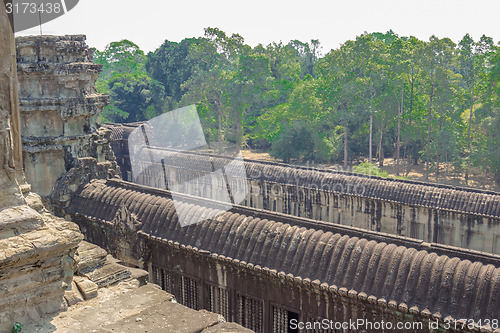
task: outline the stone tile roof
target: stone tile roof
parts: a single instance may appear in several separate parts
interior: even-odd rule
[[[112,133],[111,138],[111,140],[115,141],[120,140],[126,140],[132,131],[136,128],[144,123],[144,122],[127,123],[123,124],[119,123],[114,123],[108,122],[110,123],[105,123],[101,126],[110,129]]]
[[[249,160],[244,159],[247,177],[257,180],[314,188],[351,195],[399,203],[411,206],[426,207],[461,213],[466,213],[495,218],[500,218],[500,193],[489,191],[451,186],[447,185],[378,177],[359,174],[321,169],[309,168],[279,163]],[[176,154],[168,156],[168,166],[176,166],[189,172],[206,169],[206,161],[210,158],[216,169],[223,167],[231,161],[228,157],[184,152],[180,152]],[[151,149],[152,154],[162,155],[162,149]]]
[[[487,217],[500,218],[500,193],[475,189],[425,182],[377,177],[341,171],[334,171],[296,166],[282,163],[244,159],[247,174],[250,178],[272,182],[324,189],[335,192],[341,189],[344,194],[353,195],[416,206],[426,207],[462,213],[468,213]],[[206,166],[207,159],[211,159],[215,167],[219,168],[228,164],[228,157],[185,152],[179,152],[173,160],[170,154],[168,164],[187,170],[197,171],[197,164],[202,171]],[[127,139],[130,133],[144,122],[126,124],[108,123],[104,125],[113,131],[112,140],[122,140]],[[154,148],[150,153],[160,155],[164,149]]]
[[[174,204],[167,192],[117,180],[94,181],[86,186],[69,207],[70,213],[97,220],[110,222],[119,208],[125,206],[142,224],[141,234],[149,238],[171,242],[250,265],[256,269],[265,268],[306,280],[328,285],[330,289],[357,299],[407,312],[446,317],[479,319],[500,318],[500,256],[435,244],[431,244],[416,240],[279,214],[238,206],[207,221],[181,228],[178,222]],[[198,205],[190,203],[187,197],[179,209],[188,210],[194,215],[202,214],[205,209],[202,199],[197,200]],[[214,207],[214,202],[210,202],[210,207]]]

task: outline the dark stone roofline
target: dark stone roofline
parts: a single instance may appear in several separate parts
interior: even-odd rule
[[[307,228],[321,229],[326,232],[338,233],[352,237],[365,238],[369,240],[413,248],[451,257],[457,257],[463,260],[478,261],[484,264],[491,264],[496,267],[500,267],[500,255],[435,243],[429,243],[422,240],[380,232],[372,231],[360,228],[331,223],[265,210],[239,205],[234,205],[230,212],[255,217]],[[137,192],[171,198],[171,191],[146,186],[114,178],[107,180],[107,185],[131,190]],[[176,197],[195,201],[200,203],[204,201],[209,202],[211,207],[214,207],[214,201],[212,200],[190,196],[185,194],[176,193]]]
[[[449,185],[431,182],[427,182],[414,180],[410,180],[391,178],[387,178],[376,176],[371,176],[364,174],[357,173],[339,170],[330,170],[322,168],[306,167],[277,162],[265,161],[261,160],[243,159],[246,162],[250,162],[269,165],[285,167],[291,167],[302,170],[311,170],[328,173],[340,174],[365,178],[377,179],[409,184],[429,186],[433,186],[438,188],[442,188],[463,191],[474,193],[478,193],[494,195],[500,195],[500,192],[497,192],[489,190],[484,190],[475,188]],[[139,121],[141,122],[125,123],[118,123],[108,122],[101,125],[111,129],[114,127],[126,127],[135,128],[147,122],[145,121]],[[210,154],[211,157],[227,158],[229,157],[225,156],[214,154]],[[184,153],[197,155],[198,153],[184,151]],[[124,140],[129,137],[116,138]],[[164,149],[160,147],[155,147],[158,149]]]
[[[378,176],[374,176],[341,170],[329,170],[324,168],[308,167],[277,162],[252,159],[245,159],[244,157],[243,161],[248,162],[274,166],[278,166],[286,168],[293,168],[301,170],[310,170],[327,173],[328,174],[339,174],[348,176],[352,176],[389,181],[397,183],[403,183],[417,185],[429,186],[446,189],[469,192],[470,193],[476,193],[494,195],[500,195],[500,192],[480,189],[470,187],[456,186],[431,182],[427,182],[415,180],[411,180],[392,178],[386,178]],[[111,129],[118,127],[125,127],[131,129],[133,129],[147,122],[145,121],[139,121],[141,122],[125,123],[118,123],[108,122],[101,125]],[[122,135],[126,133],[127,137],[115,137],[115,140],[126,140],[128,137],[129,132],[119,131]],[[209,154],[212,157],[228,159],[228,157],[226,156],[214,154]],[[202,155],[196,152],[182,151],[182,153],[197,155]],[[160,150],[165,149],[161,147],[151,147]],[[167,150],[175,151],[175,149],[166,149]]]
[[[500,193],[466,189],[462,190],[449,186],[435,186],[417,182],[399,180],[325,170],[291,166],[274,162],[268,162],[244,160],[248,178],[257,181],[263,181],[269,184],[275,183],[305,189],[318,189],[338,195],[345,195],[406,205],[412,207],[421,207],[461,214],[467,214],[479,217],[500,219]],[[210,159],[216,168],[221,168],[228,164],[232,159],[226,156],[210,155],[201,153],[186,152],[182,151],[169,160],[169,165],[182,170],[186,173],[196,173],[202,171],[203,167]],[[148,155],[156,156],[158,160],[164,157],[162,151],[172,152],[177,150],[161,149],[147,151]],[[160,168],[162,166],[158,163],[151,166]],[[116,131],[124,127],[114,127]],[[325,185],[329,189],[324,189]]]
[[[177,218],[176,209],[197,216],[208,208],[202,205],[193,205],[191,199],[201,203],[200,199],[185,196],[186,201],[175,207],[168,191],[159,190],[117,180],[106,181],[94,181],[87,185],[71,204],[69,212],[83,223],[103,223],[109,226],[119,208],[124,206],[141,224],[139,235],[153,241],[169,244],[186,250],[229,259],[236,263],[244,263],[250,268],[266,268],[307,281],[316,281],[321,285],[325,283],[343,295],[349,293],[365,301],[388,304],[398,309],[435,317],[445,317],[481,319],[498,317],[500,288],[500,269],[498,265],[498,256],[469,251],[469,258],[460,260],[454,248],[443,246],[431,250],[428,246],[420,249],[399,245],[389,239],[407,241],[401,237],[383,235],[370,239],[372,232],[361,232],[355,228],[339,227],[306,219],[279,214],[270,214],[277,218],[269,219],[251,213],[267,213],[245,207],[236,207],[241,212],[229,211],[209,220],[181,228]],[[488,264],[488,256],[495,260],[495,264]],[[209,208],[218,204],[210,201]]]
[[[254,163],[273,166],[277,166],[285,168],[292,168],[301,170],[322,172],[328,174],[339,174],[349,176],[354,176],[362,178],[381,180],[393,182],[427,186],[473,193],[496,195],[500,196],[500,192],[467,187],[456,186],[431,182],[427,182],[415,180],[411,180],[392,178],[388,178],[340,170],[331,170],[323,168],[318,168],[310,166],[308,167],[278,162],[259,160],[242,158],[244,162]],[[203,155],[231,160],[226,156],[214,154],[202,154],[197,152],[183,151],[178,151],[181,153],[196,155]],[[159,147],[152,147],[151,148],[160,150],[177,151],[173,149],[167,149]],[[137,123],[135,127],[140,126],[141,123]]]

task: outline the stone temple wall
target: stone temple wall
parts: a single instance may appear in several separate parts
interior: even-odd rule
[[[101,110],[108,102],[108,96],[96,93],[95,83],[101,70],[101,65],[92,63],[92,50],[85,44],[85,35],[68,35],[66,36],[33,36],[16,38],[17,64],[19,83],[19,91],[24,167],[27,180],[32,186],[34,191],[44,197],[51,195],[61,196],[61,193],[54,193],[57,181],[74,167],[92,169],[97,178],[105,178],[119,174],[108,142],[110,133],[104,129],[99,131]],[[89,161],[79,161],[80,158],[93,158],[95,162]],[[61,187],[71,186],[66,179]]]
[[[71,285],[75,263],[74,258],[78,244],[84,238],[75,224],[50,215],[43,206],[38,195],[29,192],[30,186],[26,184],[22,170],[21,139],[19,131],[18,92],[14,36],[6,11],[0,10],[0,332],[12,332],[14,322],[25,323],[29,321],[38,321],[42,315],[60,310],[66,306],[63,296],[67,288]]]
[[[191,216],[196,223],[198,216],[219,210],[217,202],[186,196],[177,196],[174,203],[171,192],[113,179],[91,181],[72,201],[67,211],[83,231],[87,239],[121,255],[128,264],[148,267],[153,281],[175,296],[180,303],[195,309],[208,309],[257,332],[286,332],[287,321],[292,318],[307,321],[327,319],[339,322],[361,319],[373,322],[391,322],[394,328],[397,321],[423,323],[422,327],[407,332],[474,332],[461,325],[454,327],[445,323],[461,318],[482,322],[500,318],[499,296],[500,290],[500,256],[422,241],[241,206],[236,206],[202,222],[181,226],[177,216]],[[370,329],[339,329],[335,332],[374,332]],[[436,330],[432,330],[428,322],[434,322]],[[384,332],[402,332],[396,329],[388,329]],[[492,332],[486,328],[480,332]]]
[[[232,187],[241,189],[245,186],[248,193],[241,205],[370,230],[420,239],[426,241],[500,254],[500,193],[428,183],[377,177],[294,166],[280,163],[244,160],[247,179],[232,179]],[[217,171],[232,161],[228,157],[185,152],[177,152],[153,147],[143,150],[143,158],[138,159],[144,164],[140,175],[131,175],[126,179],[137,183],[158,188],[166,188],[165,178],[180,184],[186,184],[185,192],[223,201],[224,187],[206,177],[204,167],[209,160]],[[124,166],[130,168],[130,156],[124,154],[125,140],[119,138],[121,128],[133,127],[125,125],[106,125],[111,128],[118,143],[111,143],[117,157]],[[151,159],[158,161],[165,156],[165,166],[160,163],[150,163]],[[125,136],[129,131],[123,130]]]
[[[192,311],[176,303],[172,296],[150,285],[142,286],[147,280],[147,272],[123,266],[97,246],[81,241],[83,237],[76,224],[51,215],[44,206],[40,196],[31,192],[23,172],[23,152],[25,159],[25,168],[33,187],[55,203],[64,204],[80,186],[94,178],[109,178],[119,173],[108,143],[111,132],[97,129],[100,111],[108,97],[95,94],[94,82],[101,67],[90,63],[90,52],[84,42],[84,36],[45,37],[22,37],[17,42],[17,65],[14,36],[6,13],[0,9],[0,333],[17,332],[20,324],[23,332],[133,332],[164,327],[172,331],[199,332],[217,332],[229,329],[233,332],[248,332],[238,325],[226,325],[217,314]],[[20,77],[22,119],[19,112],[17,71]],[[21,128],[23,132],[23,151],[21,147]],[[59,313],[70,306],[71,311]],[[75,304],[86,300],[86,305]]]

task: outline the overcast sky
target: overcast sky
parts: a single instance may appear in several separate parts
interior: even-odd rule
[[[266,45],[273,41],[287,42],[292,39],[307,41],[314,39],[320,39],[323,54],[364,32],[384,32],[391,29],[401,36],[413,35],[426,41],[433,34],[439,37],[449,37],[457,43],[465,33],[470,33],[476,41],[483,34],[492,37],[496,43],[500,40],[500,0],[368,0],[320,1],[314,0],[298,1],[294,0],[282,1],[264,0],[242,1],[228,0],[178,1],[144,0],[140,1],[122,0],[81,0],[76,7],[63,16],[42,25],[43,33],[56,35],[73,34],[85,34],[89,45],[102,50],[110,42],[128,39],[139,45],[146,52],[153,51],[162,44],[164,40],[179,41],[187,37],[202,36],[206,27],[217,27],[229,34],[238,33],[243,36],[247,44],[254,46],[260,43]],[[39,27],[18,33],[15,35],[28,35],[39,34]]]

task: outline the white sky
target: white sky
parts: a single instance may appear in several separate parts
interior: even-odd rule
[[[247,44],[254,46],[260,43],[266,45],[273,41],[287,42],[292,39],[307,41],[314,39],[320,39],[323,54],[364,32],[385,32],[390,29],[400,35],[408,36],[413,35],[426,41],[433,34],[439,37],[448,37],[457,43],[468,31],[476,41],[483,34],[492,37],[496,44],[500,39],[500,0],[360,0],[328,1],[308,0],[304,1],[290,0],[286,1],[258,0],[249,1],[221,0],[185,1],[135,0],[81,0],[75,8],[63,16],[42,25],[43,33],[56,35],[73,34],[86,34],[88,44],[101,50],[110,42],[128,39],[139,45],[146,52],[153,51],[162,44],[165,39],[178,42],[184,38],[202,36],[206,27],[217,27],[229,34],[238,33],[244,37]],[[16,34],[21,35],[39,34],[39,27]]]

